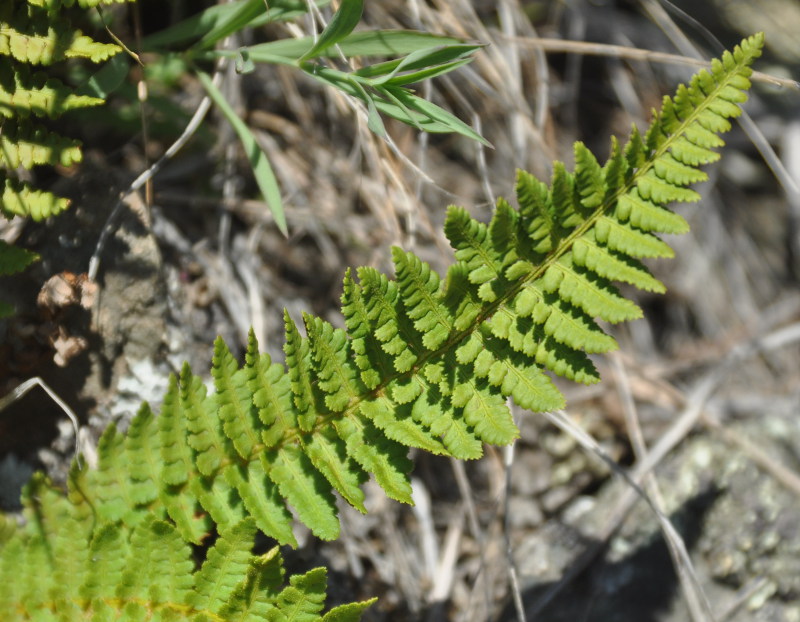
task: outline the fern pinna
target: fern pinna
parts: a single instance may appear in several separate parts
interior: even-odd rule
[[[214,344],[212,393],[186,365],[178,378],[172,378],[158,418],[145,403],[124,435],[111,426],[100,439],[98,469],[72,469],[67,497],[93,520],[89,550],[112,538],[121,551],[158,530],[182,542],[199,543],[216,530],[223,540],[256,527],[282,544],[295,544],[292,525],[294,515],[322,539],[337,538],[339,530],[334,490],[358,510],[365,511],[361,484],[371,475],[391,498],[411,503],[409,447],[467,460],[481,456],[483,443],[506,445],[519,435],[506,403],[508,398],[533,412],[561,408],[564,401],[547,372],[587,384],[599,378],[588,354],[613,350],[617,343],[597,325],[597,320],[615,323],[641,317],[639,306],[622,296],[613,283],[621,281],[652,292],[664,290],[639,259],[672,256],[672,250],[655,234],[686,232],[688,223],[665,206],[672,201],[695,201],[699,196],[687,186],[706,177],[697,167],[718,159],[715,149],[746,98],[750,63],[760,54],[763,35],[748,38],[666,99],[644,135],[634,129],[625,147],[612,140],[610,159],[602,167],[582,143],[575,144],[575,172],[557,162],[549,186],[520,171],[516,188],[518,208],[501,199],[488,226],[473,219],[461,208],[450,207],[444,228],[457,257],[444,279],[413,254],[394,248],[395,280],[369,267],[345,276],[342,308],[346,330],[305,314],[302,331],[286,312],[285,366],[272,361],[251,336],[243,366],[237,362],[221,338]],[[31,555],[47,556],[52,548],[46,535],[62,539],[63,526],[48,525],[41,512],[32,514],[26,535],[9,539],[13,551],[36,549]],[[76,602],[86,611],[90,588],[81,587]],[[119,590],[112,604],[120,611],[129,604]]]

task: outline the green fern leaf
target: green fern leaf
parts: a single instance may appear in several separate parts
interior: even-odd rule
[[[359,414],[333,421],[338,435],[345,441],[347,452],[365,471],[371,473],[379,485],[390,498],[406,503],[412,503],[411,488],[408,475],[414,465],[407,457],[407,446],[387,438],[366,418]]]
[[[7,275],[22,271],[29,265],[40,258],[37,254],[11,245],[0,239],[0,275]]]
[[[369,600],[360,602],[341,605],[331,610],[322,617],[322,622],[357,622],[361,617],[365,610],[377,601],[377,597]]]
[[[434,454],[447,454],[446,450],[438,440],[423,426],[414,421],[408,408],[404,408],[384,395],[362,401],[359,405],[360,412],[378,428],[384,432],[388,438],[407,446],[420,448]]]
[[[28,3],[21,4],[7,3],[0,13],[0,54],[10,56],[18,61],[33,64],[49,65],[68,58],[86,58],[99,63],[122,50],[118,45],[97,42],[72,27],[69,21],[61,17],[57,12],[45,10]]]
[[[294,622],[315,622],[324,605],[327,572],[325,568],[317,568],[303,575],[290,577],[290,584],[279,594],[276,605],[280,612],[280,619],[290,620]]]
[[[258,354],[258,345],[254,337],[251,337],[247,353],[245,372],[249,389],[253,397],[253,403],[259,410],[259,418],[265,427],[262,432],[262,440],[267,448],[275,447],[297,427],[297,420],[293,406],[291,381],[280,364],[272,363],[268,354]]]
[[[48,77],[45,73],[39,72],[32,74],[26,66],[19,63],[10,62],[0,66],[0,117],[25,119],[32,115],[39,117],[57,118],[66,111],[100,105],[104,101],[99,98],[74,94],[73,90],[56,79]]]
[[[222,619],[231,622],[248,622],[252,620],[271,619],[278,611],[273,602],[280,592],[280,588],[283,582],[284,572],[278,547],[276,547],[264,555],[251,560],[246,576],[233,592],[226,603],[220,610],[219,614]]]
[[[90,601],[93,607],[101,603],[102,599],[114,593],[116,588],[121,582],[126,560],[128,546],[123,537],[120,527],[112,524],[105,524],[95,531],[89,547],[89,553],[92,564],[89,569],[88,575],[79,592],[82,599]]]
[[[342,496],[346,500],[359,511],[366,514],[366,509],[364,505],[364,494],[360,487],[367,479],[367,475],[354,460],[347,455],[346,445],[331,429],[320,431],[310,436],[304,443],[303,448],[315,467]]]
[[[282,544],[298,546],[292,530],[292,516],[285,505],[277,487],[267,475],[266,471],[265,460],[256,460],[248,463],[246,467],[240,465],[228,467],[225,471],[225,476],[230,484],[237,490],[247,511],[254,519],[258,528],[275,539]]]
[[[574,144],[575,168],[575,186],[579,189],[580,199],[580,204],[587,209],[593,209],[603,205],[606,193],[606,182],[600,165],[589,149],[581,141]]]
[[[188,485],[190,477],[195,474],[194,462],[191,447],[185,442],[188,435],[187,418],[182,407],[178,382],[174,376],[170,376],[168,391],[163,401],[161,414],[158,418],[161,456],[163,465],[160,480],[162,487],[161,498],[169,515],[185,538],[192,542],[199,543],[206,535],[209,525],[205,517],[197,515],[197,499]]]
[[[222,532],[213,547],[209,550],[201,569],[195,575],[195,589],[187,603],[197,610],[207,610],[215,613],[225,605],[234,592],[241,578],[247,572],[251,555],[249,552],[255,535],[256,527],[253,519],[245,519]]]
[[[116,427],[112,422],[105,430],[98,444],[98,469],[91,473],[90,480],[92,489],[96,491],[98,515],[101,520],[113,523],[122,519],[137,505],[130,494],[132,490],[128,483],[129,475],[124,448],[125,439],[123,435],[117,432]]]
[[[143,529],[143,521],[169,518],[179,538],[198,544],[219,525],[221,551],[247,514],[250,534],[256,527],[283,543],[295,544],[288,504],[315,535],[331,540],[340,532],[333,489],[362,512],[364,508],[361,486],[369,473],[391,498],[411,502],[409,447],[465,459],[481,456],[484,443],[511,444],[518,434],[505,400],[510,398],[523,408],[540,411],[563,407],[563,397],[551,381],[550,373],[588,384],[600,379],[589,354],[605,352],[617,346],[597,321],[618,322],[641,316],[639,308],[620,294],[614,283],[625,282],[649,292],[664,289],[639,259],[672,255],[655,234],[682,232],[687,223],[667,209],[665,202],[695,197],[688,185],[703,177],[696,164],[714,159],[708,132],[726,128],[748,85],[749,65],[760,51],[761,38],[751,38],[669,99],[644,136],[635,130],[625,148],[613,141],[609,160],[602,167],[582,144],[575,147],[575,173],[556,163],[549,187],[520,172],[517,179],[518,211],[501,199],[488,226],[475,221],[459,208],[449,208],[445,229],[457,255],[444,280],[416,255],[394,249],[395,280],[367,267],[346,275],[342,300],[346,332],[312,316],[304,316],[305,338],[286,312],[286,368],[260,353],[252,334],[241,370],[221,340],[216,343],[213,365],[215,391],[211,396],[186,366],[179,383],[173,376],[158,419],[143,408],[125,441],[112,428],[102,442],[100,471],[74,475],[70,495],[80,492],[88,502],[109,506],[98,513],[102,521],[113,522],[92,546],[101,551],[117,536],[127,542],[127,529]],[[234,612],[254,606],[254,588],[268,567],[239,552],[234,571],[222,572],[220,562],[209,562],[208,577],[226,577],[210,593],[196,619],[212,619],[222,610]],[[297,613],[301,618],[319,616],[324,577],[308,574],[278,595],[269,616]],[[62,512],[42,507],[53,515],[37,522],[24,558],[40,569],[53,554],[46,532]],[[84,588],[94,604],[105,587],[93,579]],[[141,614],[134,603],[130,615]]]
[[[407,326],[401,333],[401,324],[407,324],[399,314],[398,305],[402,307],[399,297],[398,285],[373,268],[359,268],[358,273],[364,297],[367,301],[367,316],[372,333],[381,346],[382,350],[392,357],[395,370],[400,373],[404,373],[411,369],[419,358],[420,346],[405,339],[413,335]]]
[[[628,194],[621,196],[613,214],[620,222],[627,223],[643,231],[648,232],[671,234],[686,234],[689,230],[689,226],[683,217],[672,212],[668,209],[643,198],[636,189],[632,189]]]
[[[348,268],[344,278],[342,298],[342,311],[350,338],[350,345],[353,355],[353,359],[359,370],[360,377],[367,389],[371,390],[376,388],[380,383],[382,378],[389,376],[393,367],[392,363],[387,354],[380,348],[379,343],[372,334],[370,330],[370,322],[361,287],[354,279]]]
[[[243,505],[237,488],[223,472],[223,476],[213,477],[197,477],[191,481],[191,494],[207,512],[211,519],[218,529],[223,529],[238,522],[246,517],[246,511]],[[229,464],[224,471],[237,468]]]
[[[309,458],[295,445],[287,445],[269,457],[268,461],[270,465],[269,476],[277,485],[282,496],[293,506],[301,520],[310,527],[315,535],[326,540],[336,539],[339,534],[339,525],[335,500],[331,492],[331,486],[315,468]]]
[[[635,229],[628,224],[603,216],[597,220],[593,233],[594,241],[605,246],[609,249],[637,258],[656,258],[661,257],[672,258],[674,254],[673,250],[665,243],[654,235]]]
[[[473,429],[477,438],[486,443],[494,445],[507,445],[517,438],[519,433],[501,393],[491,388],[497,385],[472,381],[467,381],[456,386],[452,400],[454,406],[463,408],[465,422]],[[503,379],[497,378],[498,385]]]
[[[215,341],[211,373],[214,379],[216,391],[215,398],[219,416],[223,423],[224,434],[231,441],[239,456],[243,459],[248,460],[261,440],[256,431],[257,427],[258,413],[247,385],[249,368],[240,369],[225,342],[218,337]],[[254,333],[251,329],[249,337],[250,344],[248,351],[257,350]]]
[[[209,476],[215,473],[222,463],[227,453],[225,445],[227,439],[222,432],[221,419],[217,414],[216,406],[212,400],[207,398],[207,391],[202,379],[193,375],[188,364],[184,364],[181,374],[180,383],[180,401],[182,414],[185,418],[188,435],[188,444],[194,451],[193,461],[202,475]]]
[[[342,329],[335,329],[327,322],[306,314],[304,319],[317,378],[317,385],[325,394],[324,401],[327,408],[334,412],[342,412],[363,393],[365,386],[359,382],[358,370],[351,364],[347,335]]]
[[[125,461],[130,481],[130,498],[136,506],[143,506],[151,503],[159,497],[161,464],[160,455],[160,439],[157,424],[154,416],[146,402],[130,423],[126,437],[126,452]]]
[[[186,483],[194,470],[191,449],[186,442],[188,431],[186,425],[186,418],[182,408],[180,397],[180,389],[176,376],[170,375],[168,390],[164,398],[160,416],[158,420],[159,424],[162,459],[163,463],[162,480],[167,485],[181,485]]]
[[[52,216],[60,213],[69,207],[69,200],[56,196],[52,193],[33,189],[26,184],[12,179],[4,178],[2,197],[0,201],[0,211],[6,218],[13,218],[14,216],[29,217],[38,222]]]
[[[528,254],[538,257],[549,253],[554,247],[553,231],[555,224],[550,210],[547,185],[537,179],[533,175],[518,169],[515,189],[518,202],[523,235],[519,237],[522,244],[528,243]]]
[[[312,373],[312,367],[308,340],[302,338],[294,322],[285,309],[284,311],[284,320],[286,332],[286,341],[284,347],[294,403],[297,413],[297,422],[302,430],[307,431],[312,429],[316,419],[317,410],[316,405],[316,396],[311,383]]]
[[[457,206],[449,206],[447,212],[444,228],[445,233],[455,251],[455,256],[468,272],[468,278],[470,283],[481,285],[486,282],[500,277],[502,273],[502,262],[489,243],[489,230],[487,226],[471,218],[465,210]]]
[[[2,125],[3,132],[0,136],[0,165],[7,169],[15,169],[19,167],[29,169],[36,165],[56,165],[69,166],[74,163],[80,162],[82,158],[79,141],[61,136],[54,132],[48,131],[44,126],[30,122],[26,122],[13,126],[7,122]]]

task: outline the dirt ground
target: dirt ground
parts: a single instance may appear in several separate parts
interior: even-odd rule
[[[368,4],[363,27],[416,27],[490,43],[467,68],[423,88],[423,93],[478,128],[494,147],[488,150],[457,136],[422,136],[408,127],[387,123],[396,151],[370,133],[341,96],[284,69],[264,65],[245,77],[233,74],[226,88],[270,157],[283,190],[290,235],[285,239],[274,224],[224,118],[213,113],[187,147],[157,175],[147,193],[133,194],[109,223],[118,194],[173,142],[202,97],[192,78],[150,85],[145,140],[138,106],[122,92],[91,118],[73,114],[63,130],[84,140],[84,161],[78,168],[42,173],[37,182],[73,199],[73,209],[48,223],[6,226],[1,235],[41,254],[42,260],[19,277],[2,279],[3,298],[15,302],[18,314],[0,322],[0,397],[31,376],[41,376],[81,418],[80,449],[90,457],[102,428],[112,421],[123,427],[144,399],[157,407],[170,374],[188,360],[196,374],[207,373],[214,339],[221,334],[240,357],[251,325],[263,349],[282,360],[282,310],[312,312],[340,326],[341,278],[347,266],[371,265],[390,273],[391,244],[410,248],[442,273],[453,258],[441,230],[446,205],[456,203],[487,220],[496,196],[513,197],[514,169],[523,168],[546,180],[553,158],[570,162],[572,141],[581,140],[603,158],[612,133],[625,138],[632,123],[645,128],[651,108],[693,69],[606,54],[567,53],[554,42],[547,52],[533,44],[537,38],[598,43],[683,54],[681,34],[708,58],[718,53],[710,35],[729,46],[756,29],[765,29],[769,46],[757,69],[776,75],[798,77],[800,5],[786,0],[683,3],[696,23],[656,2],[392,1]],[[690,620],[686,594],[699,592],[717,621],[800,622],[800,192],[778,181],[744,130],[734,128],[720,164],[709,168],[710,181],[698,188],[703,202],[677,208],[692,225],[692,234],[670,240],[677,258],[650,265],[669,290],[664,297],[634,293],[647,318],[611,329],[622,351],[595,359],[605,381],[591,388],[560,383],[567,398],[567,415],[630,474],[654,473],[641,484],[681,535],[693,565],[677,573],[656,515],[623,480],[540,414],[515,412],[523,437],[511,450],[487,449],[484,459],[466,464],[415,454],[415,507],[402,507],[367,485],[369,515],[342,506],[344,538],[324,544],[305,534],[297,551],[286,551],[290,571],[326,564],[334,603],[377,595],[380,599],[365,620],[494,620],[668,622]],[[19,487],[35,468],[62,480],[75,443],[63,413],[44,393],[36,389],[0,414],[0,505],[13,511]],[[790,183],[800,184],[800,91],[759,84],[746,108],[759,135],[783,162]],[[155,2],[139,1],[144,31],[165,26]],[[82,280],[102,236],[97,292]],[[288,36],[285,26],[248,37]]]

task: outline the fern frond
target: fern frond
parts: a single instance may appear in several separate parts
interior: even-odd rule
[[[671,256],[672,250],[655,234],[685,231],[686,222],[668,209],[666,202],[694,198],[688,186],[703,177],[697,165],[714,160],[715,132],[726,129],[744,99],[750,63],[759,55],[763,39],[760,35],[748,39],[668,99],[644,136],[634,129],[626,146],[612,142],[610,159],[602,166],[582,144],[576,144],[574,173],[557,163],[549,186],[519,172],[516,187],[519,210],[501,199],[489,224],[476,222],[461,208],[449,208],[444,229],[455,250],[456,261],[443,278],[415,255],[394,248],[395,280],[367,267],[345,275],[342,305],[346,331],[306,314],[303,319],[305,335],[286,312],[285,366],[272,361],[251,335],[244,364],[241,368],[220,339],[216,342],[212,370],[216,390],[208,395],[203,384],[185,367],[180,379],[172,377],[159,420],[143,408],[123,443],[112,428],[101,444],[99,471],[86,479],[80,493],[94,505],[109,504],[101,520],[139,528],[150,514],[171,519],[182,538],[197,543],[209,534],[213,521],[225,535],[250,514],[254,526],[283,543],[294,544],[290,510],[320,538],[334,538],[339,530],[334,491],[363,512],[362,483],[370,474],[392,498],[410,502],[408,448],[467,459],[481,456],[484,443],[507,445],[519,435],[506,403],[509,397],[526,410],[545,411],[562,407],[565,400],[552,381],[551,373],[588,384],[600,379],[589,355],[611,351],[617,344],[599,325],[640,318],[641,309],[614,286],[619,281],[647,291],[664,291],[639,259]],[[290,587],[278,605],[317,615],[316,600],[297,601]],[[218,600],[248,600],[253,582],[234,587],[229,583]],[[132,465],[127,478],[111,455],[123,452]],[[314,574],[303,579],[310,587],[321,580]]]
[[[102,62],[122,50],[118,45],[97,42],[73,28],[69,20],[60,16],[58,12],[36,6],[32,3],[5,3],[0,12],[0,55],[9,56],[22,63],[48,65],[69,58],[85,58],[95,62]]]
[[[118,45],[95,42],[77,30],[60,10],[64,6],[71,6],[75,0],[32,0],[23,2],[8,1],[0,3],[0,54],[4,59],[0,64],[0,180],[2,187],[0,214],[9,219],[15,216],[30,217],[39,221],[61,212],[69,206],[69,200],[33,188],[9,175],[9,171],[22,167],[28,169],[38,165],[57,165],[68,166],[81,160],[80,142],[50,131],[33,118],[56,118],[67,111],[102,104],[102,99],[77,94],[69,87],[40,71],[33,72],[28,65],[48,65],[70,58],[82,58],[99,63],[122,50]],[[0,255],[0,274],[16,269],[10,256],[6,253]],[[0,318],[14,312],[9,304],[0,301]],[[80,5],[97,4],[96,0],[80,0]]]
[[[0,276],[7,275],[19,272],[23,270],[32,263],[38,260],[39,256],[35,253],[11,245],[4,241],[0,240]]]
[[[0,117],[25,119],[32,115],[39,117],[57,118],[66,111],[100,105],[104,101],[99,98],[76,94],[59,80],[49,77],[43,72],[32,73],[25,65],[14,62],[0,64]]]
[[[55,195],[49,192],[33,189],[28,184],[6,177],[3,181],[3,190],[0,199],[0,214],[9,219],[15,216],[29,217],[38,222],[60,213],[69,207],[69,200]],[[0,178],[4,177],[0,170]]]
[[[0,138],[0,165],[7,169],[14,169],[21,166],[27,170],[36,165],[59,165],[68,166],[81,160],[80,142],[57,134],[36,123],[24,122],[15,127],[6,122],[3,126],[3,132]]]
[[[321,620],[325,601],[326,583],[324,569],[316,569],[304,575],[290,577],[286,587],[281,557],[277,548],[259,557],[251,553],[256,526],[252,518],[243,519],[223,530],[200,568],[196,570],[192,550],[175,526],[149,513],[134,527],[98,520],[80,493],[67,498],[48,483],[42,475],[36,475],[23,495],[27,524],[6,537],[0,545],[0,606],[4,621],[49,620],[196,620],[253,622],[266,619],[286,619]],[[357,619],[373,600],[336,607],[328,612],[329,619]],[[73,472],[73,482],[80,476]]]

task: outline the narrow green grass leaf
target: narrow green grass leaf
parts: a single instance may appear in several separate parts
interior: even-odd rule
[[[304,61],[315,57],[340,42],[352,32],[360,20],[364,7],[364,0],[342,0],[339,8],[327,26],[319,36],[316,42],[299,60]]]
[[[198,70],[197,75],[212,100],[218,107],[237,133],[253,170],[256,180],[279,229],[287,237],[288,231],[279,187],[266,153],[262,150],[251,131],[236,113],[219,90],[213,83],[210,76],[204,72]]]
[[[339,48],[347,58],[356,57],[394,56],[408,54],[420,49],[440,45],[456,45],[464,43],[461,39],[428,33],[409,30],[370,30],[359,32],[353,32],[337,43]],[[275,62],[276,57],[293,64],[313,45],[313,37],[302,37],[295,39],[285,39],[254,45],[247,48],[253,62]],[[338,54],[335,48],[328,48],[320,53],[317,57],[331,57]],[[230,51],[217,50],[208,53],[208,57],[231,56]]]
[[[195,46],[198,48],[210,49],[215,42],[234,32],[246,27],[254,28],[275,21],[282,21],[294,19],[308,12],[308,2],[304,0],[244,0],[238,0],[228,3],[216,4],[169,27],[144,38],[142,42],[143,49],[150,51],[171,46],[177,47],[202,38]],[[315,4],[320,8],[329,5],[331,0],[316,0]]]

